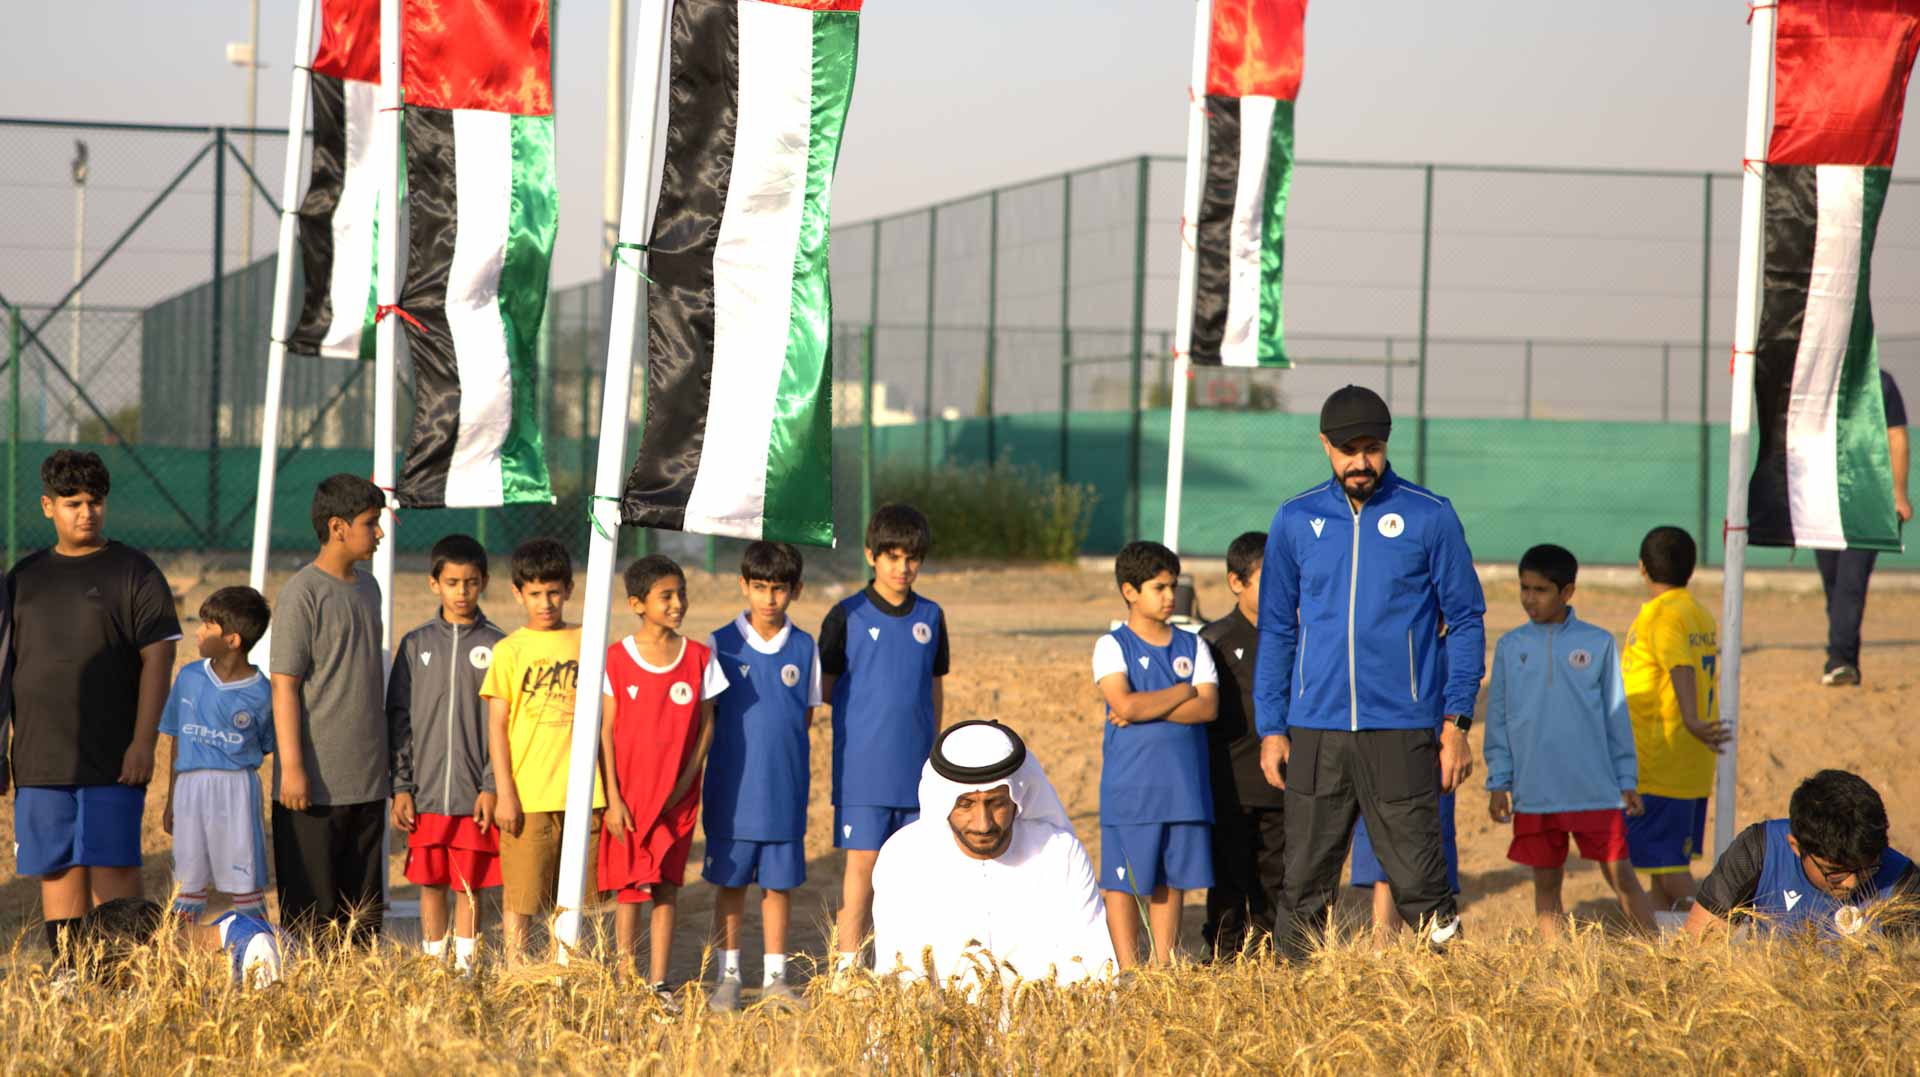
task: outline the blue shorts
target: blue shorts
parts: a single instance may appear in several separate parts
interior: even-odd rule
[[[146,795],[145,787],[116,784],[103,785],[28,786],[17,789],[15,803],[16,873],[23,876],[45,876],[74,867],[138,867],[142,865],[141,831]]]
[[[1690,862],[1702,856],[1708,798],[1671,798],[1643,794],[1644,813],[1637,817],[1629,815],[1626,819],[1627,837],[1631,863],[1635,869],[1653,874],[1675,873],[1689,870]]]
[[[919,809],[861,805],[836,805],[834,809],[834,847],[839,849],[877,851],[893,833],[919,818]]]
[[[1144,897],[1163,886],[1181,890],[1207,889],[1215,885],[1211,853],[1211,826],[1203,822],[1102,825],[1102,853],[1099,885],[1103,890],[1127,892]]]
[[[711,884],[728,888],[741,888],[756,884],[767,890],[785,891],[799,888],[806,880],[806,859],[803,841],[765,842],[708,837],[702,877]]]
[[[1370,888],[1387,880],[1386,874],[1373,849],[1363,817],[1356,824],[1352,837],[1351,886],[1358,888]],[[1439,800],[1443,852],[1446,862],[1449,889],[1456,895],[1460,894],[1457,844],[1455,822],[1455,794],[1441,793]]]

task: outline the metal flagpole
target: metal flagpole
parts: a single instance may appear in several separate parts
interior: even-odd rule
[[[1736,833],[1737,758],[1744,573],[1747,547],[1748,497],[1753,403],[1754,351],[1757,335],[1762,282],[1765,163],[1772,120],[1775,7],[1755,4],[1752,8],[1748,108],[1745,141],[1731,397],[1724,558],[1723,610],[1719,636],[1717,680],[1720,721],[1733,733],[1718,761],[1715,797],[1715,855],[1726,853]]]
[[[1206,140],[1205,82],[1209,53],[1212,0],[1196,0],[1194,37],[1189,95],[1190,103],[1181,227],[1182,233],[1174,339],[1175,344],[1163,531],[1163,544],[1177,552],[1179,548],[1184,471],[1185,439],[1191,371],[1189,352],[1192,330],[1197,252],[1197,221],[1204,175]]]
[[[592,803],[600,738],[601,695],[620,517],[618,503],[626,462],[628,417],[641,290],[640,260],[652,201],[650,188],[656,114],[665,70],[662,60],[669,0],[639,0],[637,49],[631,54],[637,66],[631,89],[613,297],[594,484],[588,508],[593,524],[590,534],[567,801],[554,930],[562,961],[579,944],[582,908],[591,896],[586,893],[586,869],[590,855]]]
[[[386,533],[373,558],[373,573],[382,593],[382,668],[389,667],[392,643],[394,549],[397,543],[397,519],[391,508],[395,481],[396,413],[396,358],[399,318],[388,316],[398,303],[402,246],[401,171],[404,167],[401,137],[402,112],[402,0],[381,0],[381,81],[377,91],[375,142],[391,155],[380,175],[376,300],[382,316],[377,317],[374,400],[373,481],[390,504],[383,525]]]
[[[284,337],[288,330],[293,282],[293,267],[304,136],[308,118],[314,0],[298,0],[287,134],[278,226],[277,251],[262,418],[255,513],[249,572],[249,586],[265,594],[277,468],[286,349]],[[271,645],[264,637],[254,651],[255,664],[264,665]]]

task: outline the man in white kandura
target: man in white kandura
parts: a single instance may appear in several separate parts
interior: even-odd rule
[[[927,977],[929,953],[935,983],[973,979],[990,954],[1004,979],[1049,979],[1062,984],[1111,976],[1115,957],[1092,865],[1042,767],[1012,730],[993,721],[966,721],[941,733],[919,783],[920,818],[894,834],[881,849],[874,873],[875,969],[918,980]]]

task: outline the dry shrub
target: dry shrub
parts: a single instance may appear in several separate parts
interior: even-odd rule
[[[6,1073],[300,1071],[339,1073],[631,1072],[1139,1073],[1467,1071],[1502,1073],[1913,1072],[1911,1045],[1920,1041],[1920,944],[1688,944],[1621,941],[1589,929],[1562,943],[1542,946],[1522,937],[1463,941],[1445,956],[1341,943],[1300,968],[1253,960],[1142,974],[1120,989],[991,988],[975,1002],[916,988],[879,987],[837,996],[817,981],[802,1012],[710,1013],[692,987],[685,1016],[668,1020],[641,985],[613,980],[601,965],[541,966],[466,980],[412,953],[329,954],[292,961],[286,983],[259,993],[232,990],[221,957],[160,948],[136,963],[124,989],[86,988],[62,996],[19,951],[0,981],[0,1031]]]

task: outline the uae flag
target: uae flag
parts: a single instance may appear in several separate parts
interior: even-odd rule
[[[1759,446],[1749,492],[1749,540],[1753,545],[1899,550],[1900,542],[1869,292],[1871,255],[1896,149],[1905,91],[1920,35],[1920,6],[1908,0],[1780,0],[1776,11],[1774,118],[1766,165],[1762,287],[1754,371]]]
[[[622,517],[629,524],[735,537],[827,545],[833,542],[831,422],[831,302],[828,274],[828,230],[833,175],[855,76],[860,0],[675,0],[670,29],[671,76],[664,167],[649,251],[647,415],[639,454],[623,492]]]
[[[311,65],[310,94],[313,130],[310,182],[297,214],[305,293],[299,317],[286,345],[289,353],[349,359],[372,359],[374,335],[371,331],[375,311],[376,205],[382,170],[392,167],[391,152],[374,137],[379,60],[379,0],[320,0],[321,38]]]
[[[1282,276],[1285,216],[1294,163],[1294,104],[1302,78],[1306,0],[1213,0],[1204,103],[1207,131],[1204,179],[1195,228],[1195,269],[1192,328],[1184,351],[1195,365],[1286,366],[1282,328]]]
[[[414,416],[396,493],[403,508],[477,507],[552,501],[536,404],[536,347],[543,318],[557,214],[548,5],[545,0],[404,0],[402,76],[406,154],[407,269],[399,300],[413,373]]]

